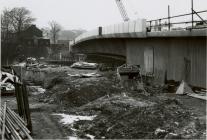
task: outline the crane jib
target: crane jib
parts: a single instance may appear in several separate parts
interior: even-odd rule
[[[125,8],[121,0],[116,0],[116,3],[118,7],[122,17],[124,21],[129,21],[129,18]]]

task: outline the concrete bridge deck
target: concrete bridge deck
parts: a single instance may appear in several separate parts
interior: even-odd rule
[[[131,21],[112,25],[104,27],[98,27],[98,28],[82,34],[76,38],[72,41],[70,43],[71,46],[75,45],[83,41],[95,39],[108,38],[140,38],[159,37],[189,37],[202,36],[206,37],[207,35],[207,28],[201,29],[175,30],[155,31],[147,32],[147,28],[146,21],[145,19],[141,19],[143,20]]]

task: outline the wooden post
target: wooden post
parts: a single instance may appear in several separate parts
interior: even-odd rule
[[[27,123],[27,127],[30,131],[32,134],[32,126],[30,112],[28,98],[27,89],[26,91],[26,86],[23,84],[17,83],[15,77],[14,79],[15,91],[17,102],[19,116],[24,119],[24,121],[28,122]]]
[[[24,100],[24,96],[23,85],[21,85],[23,84],[19,85],[19,87],[20,93],[19,91],[20,102],[21,108],[22,116],[24,119],[25,121],[26,119],[25,113],[26,115],[25,109]]]
[[[99,35],[100,37],[102,34],[102,27],[98,27]]]
[[[23,84],[23,96],[24,102],[25,112],[27,123],[27,127],[30,131],[32,134],[32,126],[30,112],[29,104],[28,100],[28,96],[27,89],[25,84]]]
[[[161,24],[161,19],[159,19],[159,24],[158,29],[160,32],[162,27]]]
[[[16,81],[16,78],[14,77],[15,93],[17,102],[18,112],[21,117],[22,115],[21,102],[19,94],[20,90],[19,91],[19,86]]]
[[[192,17],[192,30],[193,28],[194,18],[193,13],[194,15],[194,11],[193,6],[194,8],[193,4],[193,0],[191,0],[191,5]]]

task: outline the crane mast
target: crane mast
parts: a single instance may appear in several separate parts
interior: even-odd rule
[[[129,21],[129,18],[124,6],[121,0],[115,0],[120,12],[122,17],[124,21],[124,22]]]

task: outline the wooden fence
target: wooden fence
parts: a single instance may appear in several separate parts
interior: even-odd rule
[[[19,116],[23,118],[27,125],[27,127],[32,133],[32,126],[30,112],[28,99],[28,95],[26,85],[23,83],[17,82],[16,79],[14,83],[15,87],[15,93],[17,101],[18,110]]]

